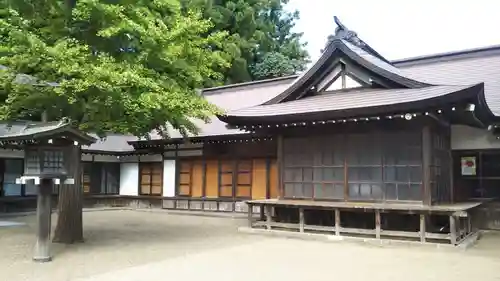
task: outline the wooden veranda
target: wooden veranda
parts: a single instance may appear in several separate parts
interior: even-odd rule
[[[361,235],[377,239],[390,238],[407,238],[419,241],[423,243],[433,242],[446,243],[457,245],[478,233],[478,228],[473,221],[474,211],[483,203],[479,202],[468,202],[432,205],[397,203],[374,203],[352,202],[332,202],[301,200],[268,199],[247,201],[248,207],[248,227],[253,228],[263,228],[268,230],[281,229],[297,230],[302,233],[307,232],[316,232],[332,234],[337,236],[346,235]],[[384,229],[385,214],[398,213],[419,217],[419,231],[403,231]],[[342,214],[349,212],[363,212],[373,215],[375,224],[373,228],[359,228],[345,227],[341,218]],[[334,220],[329,224],[318,225],[308,223],[305,214],[308,210],[320,210],[331,213]],[[286,222],[276,221],[277,209],[281,207],[295,211],[298,216],[298,222]],[[448,216],[449,226],[445,229],[438,229],[430,227],[430,216]],[[259,206],[263,212],[257,221],[251,211],[253,206]]]

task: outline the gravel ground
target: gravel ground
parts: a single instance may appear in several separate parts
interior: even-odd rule
[[[53,245],[54,262],[44,264],[32,263],[31,257],[34,240],[34,216],[4,219],[25,222],[26,226],[12,227],[0,227],[0,280],[16,281],[20,280],[59,281],[134,281],[171,279],[232,281],[237,280],[302,280],[306,281],[332,280],[340,277],[345,280],[399,280],[402,276],[406,281],[421,280],[452,280],[457,281],[475,279],[486,280],[500,280],[500,233],[486,233],[476,246],[466,251],[450,251],[424,247],[386,246],[381,247],[344,242],[325,242],[266,237],[237,233],[237,227],[247,224],[245,220],[168,214],[163,212],[122,211],[84,212],[85,243],[69,246]]]

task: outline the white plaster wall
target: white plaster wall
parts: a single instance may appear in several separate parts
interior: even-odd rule
[[[139,167],[139,163],[120,163],[120,187],[119,194],[129,196],[138,196]]]
[[[453,125],[451,128],[451,148],[454,150],[482,149],[500,149],[500,141],[489,131],[485,129],[480,129],[462,125]]]
[[[166,197],[173,197],[176,195],[175,192],[175,188],[176,166],[176,160],[164,160],[163,163],[163,196]]]

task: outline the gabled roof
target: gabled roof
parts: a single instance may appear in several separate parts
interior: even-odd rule
[[[439,54],[396,61],[394,64],[402,71],[425,82],[437,84],[453,84],[464,85],[484,82],[485,86],[485,97],[487,105],[495,116],[500,117],[500,46],[492,46],[479,49],[474,49],[449,53]]]
[[[376,77],[392,88],[419,88],[432,85],[427,83],[414,79],[398,69],[357,36],[355,32],[348,29],[335,16],[335,21],[337,25],[335,36],[333,36],[319,59],[307,70],[300,76],[284,91],[264,104],[272,104],[299,99],[308,93],[313,86],[327,76],[339,61],[347,62],[358,66],[369,73],[375,78]]]
[[[13,142],[32,141],[59,136],[64,136],[72,140],[77,141],[83,145],[89,145],[96,141],[96,139],[85,133],[73,127],[67,119],[55,122],[28,122],[2,123],[0,125],[0,142]]]
[[[230,111],[219,119],[233,125],[242,125],[284,123],[296,121],[311,121],[328,120],[328,118],[346,118],[361,117],[370,114],[388,114],[399,113],[409,110],[425,110],[445,106],[454,106],[458,103],[468,104],[472,103],[480,110],[481,122],[490,122],[493,116],[492,112],[487,108],[484,96],[484,84],[479,81],[475,83],[459,84],[439,84],[416,78],[410,73],[400,69],[392,64],[362,40],[358,38],[356,33],[348,29],[335,17],[337,25],[336,34],[332,37],[323,54],[306,72],[299,77],[284,91],[261,105],[243,109]],[[333,76],[333,82],[338,76],[339,63],[342,75],[347,75],[354,69],[365,77],[364,87],[353,91],[339,90],[325,93],[325,77],[327,85]],[[343,88],[347,87],[343,82]]]

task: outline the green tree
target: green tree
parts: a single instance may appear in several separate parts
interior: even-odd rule
[[[196,89],[203,87],[206,83],[215,84],[221,83],[224,78],[222,71],[229,67],[233,58],[222,43],[227,40],[227,32],[212,31],[213,24],[194,9],[182,10],[179,0],[5,0],[0,2],[0,65],[4,66],[0,72],[0,118],[5,120],[39,118],[44,111],[50,120],[69,117],[84,130],[102,135],[107,132],[114,132],[145,136],[154,130],[167,138],[170,125],[184,133],[196,133],[197,129],[190,120],[194,118],[205,120],[219,110],[197,94]],[[65,209],[59,209],[66,219],[58,222],[55,239],[67,243],[82,240],[81,221],[81,196],[63,197],[64,191],[60,196],[60,202],[66,202]],[[37,78],[37,82],[19,83],[20,72]],[[79,223],[68,223],[78,219]],[[69,231],[70,226],[77,230]]]
[[[214,24],[212,31],[226,31],[230,34],[225,43],[226,48],[230,49],[233,57],[232,66],[224,72],[225,80],[227,84],[284,76],[303,70],[309,61],[309,57],[305,48],[306,44],[301,42],[302,34],[293,31],[294,24],[299,18],[299,12],[286,12],[285,7],[289,0],[183,0],[185,7],[197,6],[203,10],[205,18],[211,20]],[[279,69],[273,68],[279,60]]]

